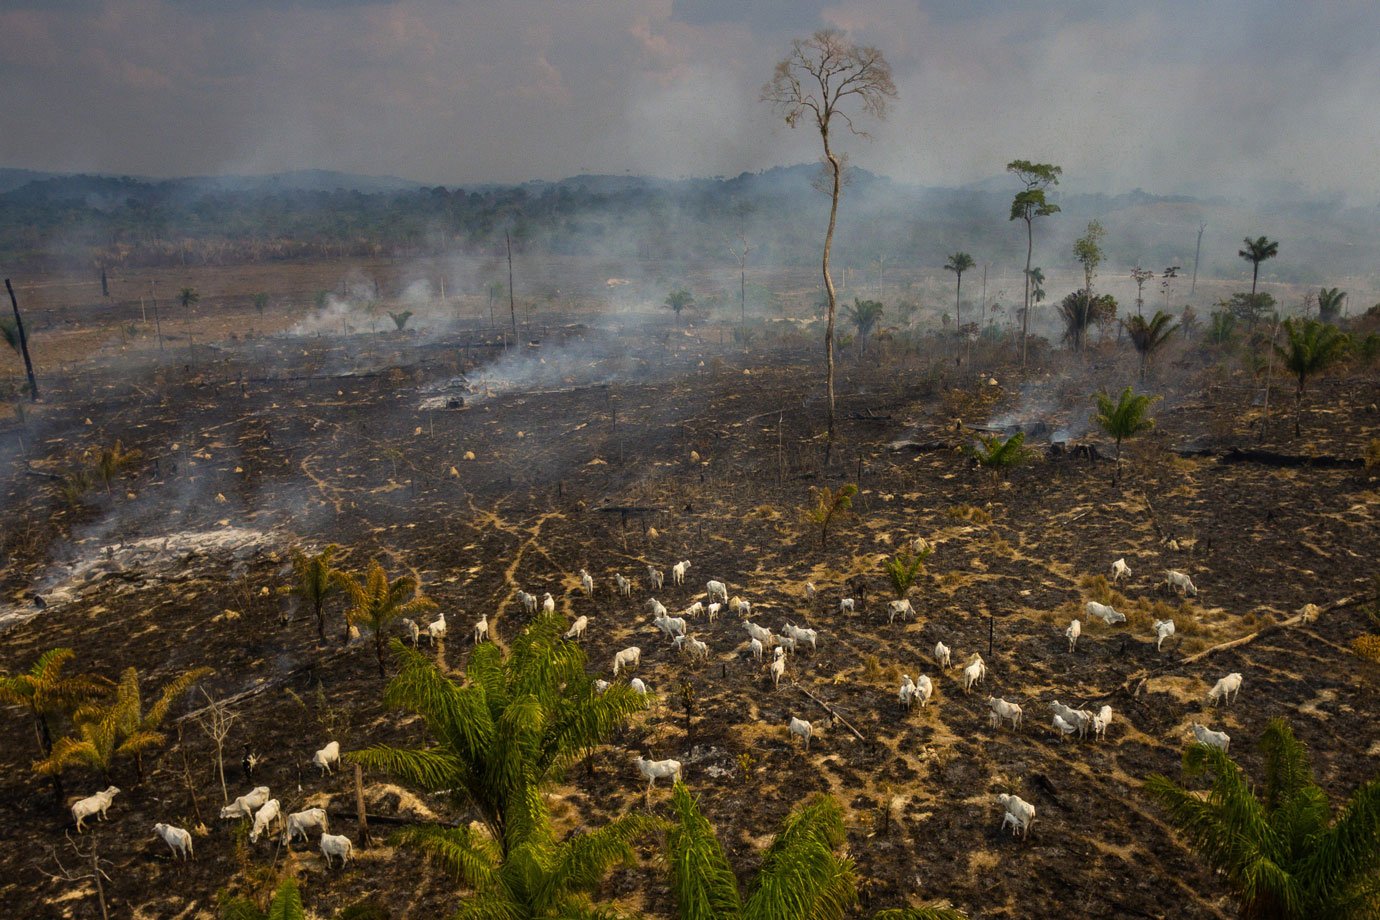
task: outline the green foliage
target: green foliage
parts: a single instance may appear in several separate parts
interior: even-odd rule
[[[73,718],[79,734],[58,739],[49,755],[32,766],[36,773],[48,775],[56,774],[73,765],[83,765],[98,771],[108,778],[118,757],[131,757],[135,762],[139,780],[143,779],[142,754],[166,741],[161,726],[173,704],[195,683],[211,673],[211,668],[200,668],[187,671],[169,681],[152,703],[146,706],[142,696],[137,668],[131,667],[124,671],[111,700],[89,703],[76,711]]]
[[[1114,317],[1117,310],[1117,301],[1110,295],[1094,296],[1090,301],[1086,288],[1069,294],[1060,302],[1058,309],[1065,326],[1063,341],[1070,343],[1075,351],[1081,351],[1085,343],[1087,330],[1094,322],[1105,323],[1107,317]]]
[[[259,315],[262,316],[269,302],[269,295],[265,292],[259,292],[253,295],[252,301],[255,308]]]
[[[75,509],[80,507],[85,496],[94,485],[94,480],[89,469],[83,466],[69,471],[63,474],[57,488],[60,495],[69,507]]]
[[[934,546],[926,542],[918,553],[899,553],[883,563],[884,570],[898,599],[904,599],[913,587],[919,575],[924,569],[927,560],[933,554]]]
[[[1347,293],[1336,287],[1330,288],[1323,287],[1319,291],[1317,297],[1318,302],[1319,318],[1323,323],[1335,323],[1340,319],[1343,305]]]
[[[1285,334],[1285,342],[1274,346],[1275,353],[1281,358],[1285,368],[1295,375],[1297,381],[1295,437],[1299,436],[1301,431],[1302,400],[1308,377],[1322,373],[1347,359],[1352,349],[1352,338],[1335,326],[1313,319],[1291,318],[1285,320],[1281,327]]]
[[[308,555],[295,546],[290,552],[294,578],[293,584],[287,587],[287,592],[295,595],[304,603],[310,606],[316,618],[318,635],[321,640],[325,641],[325,604],[330,595],[340,587],[340,575],[331,564],[340,547],[335,544],[330,544],[319,552]]]
[[[1140,315],[1129,317],[1125,322],[1127,333],[1140,358],[1140,380],[1144,382],[1147,365],[1155,352],[1161,348],[1178,328],[1178,324],[1173,321],[1173,317],[1162,311],[1157,311],[1149,321]]]
[[[829,528],[836,517],[849,511],[852,506],[852,501],[858,490],[855,484],[843,484],[835,491],[828,486],[810,487],[813,503],[801,509],[801,517],[807,524],[819,529],[821,538],[821,549],[826,548]]]
[[[21,345],[17,323],[11,316],[4,315],[0,315],[0,338],[18,354],[21,350]]]
[[[305,920],[306,915],[296,880],[290,877],[283,880],[276,890],[265,911],[261,909],[249,898],[235,898],[224,901],[221,906],[221,920]]]
[[[1034,456],[1033,452],[1024,446],[1025,432],[1018,432],[1005,439],[996,434],[978,436],[978,444],[965,447],[965,452],[981,466],[997,474],[1032,460]]]
[[[52,742],[49,719],[85,706],[111,687],[107,680],[86,673],[70,675],[63,672],[76,658],[75,652],[71,648],[59,647],[44,652],[27,671],[12,675],[0,672],[0,702],[21,707],[27,710],[33,721],[36,739],[44,757],[52,752]]]
[[[1236,322],[1236,315],[1228,309],[1220,309],[1210,314],[1210,322],[1208,330],[1208,341],[1215,345],[1226,345],[1231,342],[1235,330]]]
[[[1154,427],[1155,421],[1149,414],[1149,408],[1159,397],[1146,394],[1135,395],[1129,385],[1115,402],[1105,391],[1094,396],[1098,411],[1095,420],[1104,433],[1116,440],[1116,462],[1113,484],[1119,483],[1121,468],[1121,446],[1123,441]]]
[[[120,440],[117,439],[112,446],[87,451],[87,457],[103,483],[108,494],[111,490],[112,483],[115,477],[142,458],[142,451],[137,449],[125,450]]]
[[[1244,241],[1245,248],[1237,253],[1242,259],[1251,262],[1253,269],[1253,279],[1251,295],[1255,296],[1259,267],[1265,261],[1278,255],[1279,242],[1270,241],[1264,235],[1253,240],[1247,237]]]
[[[951,907],[945,902],[938,902],[911,908],[888,909],[880,911],[873,915],[872,920],[966,920],[967,915],[961,911]]]
[[[1043,287],[1046,278],[1041,267],[1036,266],[1031,268],[1026,274],[1030,278],[1031,292],[1030,290],[1031,303],[1038,303],[1043,302],[1046,296],[1046,292]],[[996,305],[994,302],[993,306],[995,309]],[[1112,304],[1116,303],[1113,299]]]
[[[693,293],[686,288],[677,288],[668,294],[664,302],[665,306],[673,310],[678,320],[683,310],[693,305],[695,301]]]
[[[1184,772],[1190,779],[1207,777],[1209,788],[1205,797],[1158,774],[1147,779],[1144,789],[1167,813],[1170,821],[1208,865],[1225,876],[1241,903],[1242,915],[1249,918],[1373,917],[1380,880],[1380,779],[1361,786],[1334,816],[1326,791],[1317,785],[1306,749],[1283,719],[1273,718],[1265,729],[1259,744],[1264,761],[1264,778],[1257,791],[1234,761],[1222,750],[1195,742],[1184,754]]]
[[[1105,230],[1099,221],[1093,220],[1088,223],[1084,236],[1076,240],[1073,247],[1075,257],[1082,267],[1085,275],[1085,290],[1091,291],[1096,270],[1105,256],[1100,244],[1105,235]]]
[[[344,591],[351,603],[346,615],[347,622],[368,630],[372,633],[380,678],[386,675],[384,652],[386,633],[398,619],[437,607],[435,602],[419,592],[416,579],[410,576],[401,576],[390,581],[381,564],[372,559],[363,579],[348,573],[335,573],[335,581]]]
[[[857,902],[857,881],[852,861],[838,853],[846,839],[841,810],[834,798],[822,795],[795,807],[766,851],[746,901],[741,900],[733,872],[716,833],[682,783],[677,783],[672,796],[673,823],[666,837],[667,865],[673,899],[683,920],[838,920],[850,914]]]
[[[856,297],[853,305],[844,308],[844,317],[857,329],[860,342],[865,342],[866,338],[872,333],[880,321],[884,311],[883,303],[873,300],[863,300]]]
[[[409,310],[405,310],[400,312],[396,312],[389,311],[389,315],[395,324],[397,331],[401,332],[405,329],[408,322],[414,314]]]
[[[633,713],[644,710],[644,698],[621,682],[597,694],[580,645],[562,639],[568,625],[556,614],[541,614],[511,640],[506,651],[495,643],[480,643],[469,656],[462,681],[452,680],[428,657],[410,649],[395,639],[390,644],[399,667],[384,693],[385,704],[420,715],[428,743],[417,749],[378,745],[348,754],[348,758],[419,791],[446,795],[459,810],[473,809],[489,831],[488,837],[500,847],[531,818],[531,809],[541,804],[540,791],[570,765],[588,755]]]
[[[962,251],[958,251],[949,256],[944,266],[945,269],[954,272],[956,276],[956,292],[955,296],[957,323],[960,328],[962,327],[961,299],[961,284],[962,274],[975,266],[975,262],[969,253]]]
[[[1252,333],[1258,324],[1272,314],[1276,307],[1276,300],[1268,293],[1253,293],[1237,292],[1229,298],[1218,302],[1219,309],[1228,312],[1237,320],[1245,324]]]
[[[195,288],[189,287],[184,287],[178,292],[177,299],[185,311],[200,301],[200,294]]]

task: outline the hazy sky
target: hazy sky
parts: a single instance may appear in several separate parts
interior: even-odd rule
[[[1016,157],[1061,163],[1069,185],[1104,189],[1244,193],[1257,181],[1280,181],[1374,205],[1380,191],[1380,4],[1370,0],[1078,0],[1074,2],[843,0],[471,0],[0,0],[0,166],[160,175],[263,172],[319,167],[453,184],[628,172],[669,176],[730,174],[818,158],[818,136],[780,124],[757,94],[793,38],[830,25],[881,48],[894,67],[899,96],[871,142],[847,141],[854,163],[909,181],[949,185],[990,177]]]

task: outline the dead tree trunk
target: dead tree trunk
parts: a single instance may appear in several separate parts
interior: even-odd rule
[[[6,277],[5,285],[11,301],[21,353],[24,361],[30,389],[31,401],[38,402],[39,396],[35,374],[28,346],[27,338],[21,315],[17,304],[17,300],[10,279]]]

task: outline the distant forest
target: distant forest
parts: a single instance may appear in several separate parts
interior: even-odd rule
[[[662,180],[637,177],[584,176],[553,182],[467,188],[426,187],[403,181],[316,172],[267,177],[155,180],[108,176],[50,175],[0,169],[0,261],[14,271],[260,262],[269,260],[501,253],[506,232],[517,251],[694,264],[723,260],[742,237],[748,241],[756,264],[798,265],[816,262],[828,200],[811,186],[818,169],[797,165],[729,178]],[[1202,271],[1234,278],[1246,268],[1235,254],[1241,238],[1263,234],[1282,241],[1282,256],[1271,268],[1277,281],[1318,284],[1374,275],[1380,263],[1380,209],[1345,208],[1330,202],[1250,203],[1150,195],[1139,190],[1116,196],[1075,194],[1057,196],[1063,212],[1045,224],[1038,245],[1047,268],[1073,263],[1070,245],[1094,217],[1106,226],[1109,265],[1190,266],[1199,225],[1208,224]],[[1024,234],[1008,220],[1012,189],[997,178],[968,189],[924,188],[855,170],[843,197],[837,264],[865,265],[880,257],[897,264],[941,266],[947,253],[964,248],[981,261],[1015,262]]]

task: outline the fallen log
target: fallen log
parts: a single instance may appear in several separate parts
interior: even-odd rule
[[[795,686],[806,696],[826,711],[836,721],[842,724],[860,741],[866,742],[866,738],[836,710],[807,690],[804,686],[797,682]]]
[[[887,445],[890,450],[894,451],[911,450],[919,453],[951,450],[955,447],[951,442],[938,440],[934,441],[920,442],[909,440],[899,440],[891,442]]]
[[[1285,454],[1267,449],[1230,447],[1226,449],[1186,447],[1174,449],[1174,453],[1182,457],[1214,457],[1223,463],[1254,463],[1279,468],[1360,469],[1365,465],[1362,458],[1349,458],[1332,455],[1301,455]]]
[[[1220,652],[1245,646],[1264,636],[1272,634],[1291,627],[1313,622],[1325,613],[1353,606],[1365,602],[1380,602],[1380,595],[1351,595],[1312,609],[1310,604],[1294,616],[1265,626],[1253,633],[1213,646],[1175,662],[1165,664],[1155,669],[1144,669],[1130,676],[1115,690],[1089,700],[1089,702],[1102,702],[1118,695],[1129,693],[1133,698],[1137,697],[1148,680],[1179,670]]]

